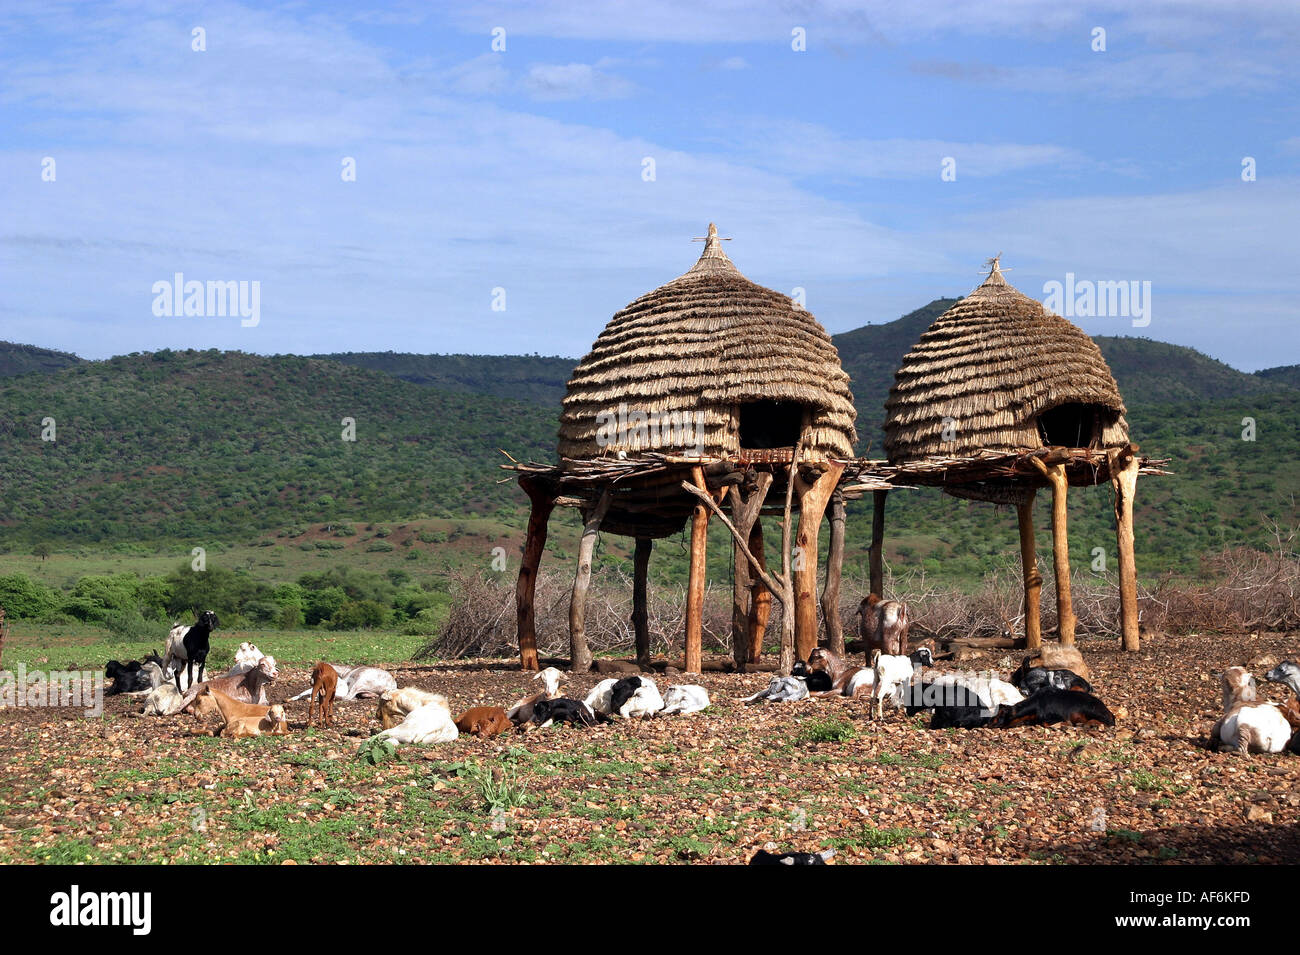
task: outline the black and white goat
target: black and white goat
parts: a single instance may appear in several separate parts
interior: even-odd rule
[[[114,683],[105,691],[105,695],[148,692],[157,685],[153,680],[153,670],[147,666],[152,663],[160,667],[163,661],[155,654],[149,653],[143,661],[133,661],[123,664],[115,660],[110,660],[105,667],[105,677]]]
[[[209,609],[199,616],[195,624],[188,627],[177,625],[169,633],[163,665],[164,672],[174,671],[177,690],[181,690],[180,681],[181,662],[186,664],[187,683],[191,688],[195,683],[193,669],[196,662],[199,667],[199,682],[203,682],[207,657],[210,651],[209,636],[220,626],[215,612]]]

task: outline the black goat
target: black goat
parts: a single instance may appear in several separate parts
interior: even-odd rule
[[[1099,724],[1113,727],[1116,719],[1103,702],[1089,693],[1048,687],[1040,690],[1013,707],[1001,706],[989,725],[1000,728],[1007,728],[1029,725],[1049,725],[1059,723],[1078,725]]]
[[[996,714],[996,710],[972,688],[959,683],[945,681],[941,683],[924,682],[913,684],[906,689],[904,700],[905,710],[909,716],[927,710],[933,711],[930,729],[959,728],[973,728],[988,725]]]
[[[1087,681],[1068,669],[1051,669],[1038,667],[1018,671],[1012,675],[1012,681],[1027,697],[1046,687],[1051,687],[1055,689],[1092,693],[1092,685]]]
[[[641,676],[633,676],[618,680],[611,689],[609,713],[619,714],[624,706],[640,688],[642,684]]]
[[[596,717],[583,701],[560,697],[555,699],[538,701],[533,704],[532,722],[539,726],[554,722],[566,722],[573,726],[590,727],[596,725]]]
[[[110,660],[105,666],[105,677],[114,683],[105,690],[105,695],[114,695],[124,693],[139,692],[153,689],[153,684],[144,668],[147,663],[157,664],[161,670],[162,660],[156,654],[150,653],[141,661],[133,661],[123,664],[115,660]]]
[[[809,693],[824,692],[830,692],[833,688],[833,680],[831,674],[825,670],[809,670],[808,666],[804,661],[799,661],[794,664],[791,672],[792,676],[802,678],[806,681]]]
[[[185,662],[187,666],[187,680],[190,687],[194,686],[193,669],[195,662],[199,665],[199,682],[203,682],[207,655],[210,651],[209,635],[219,626],[216,614],[211,610],[207,610],[199,616],[195,624],[183,630],[179,626],[174,628],[169,635],[166,655],[163,667],[165,672],[175,665],[174,673],[177,690],[181,691],[180,680],[180,662]]]

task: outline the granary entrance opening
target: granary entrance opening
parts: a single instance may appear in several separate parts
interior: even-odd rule
[[[1079,403],[1066,403],[1041,413],[1038,418],[1038,431],[1045,445],[1078,448],[1095,448],[1100,441],[1103,417],[1110,410],[1098,405]]]
[[[806,407],[798,403],[767,400],[762,400],[739,405],[739,444],[742,449],[756,450],[794,447],[801,435]]]

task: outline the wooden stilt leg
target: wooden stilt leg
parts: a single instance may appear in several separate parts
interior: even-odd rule
[[[1031,489],[1029,501],[1017,506],[1024,592],[1024,629],[1027,649],[1033,650],[1041,647],[1041,612],[1040,605],[1042,578],[1037,566],[1033,519],[1034,493]]]
[[[635,634],[636,654],[637,663],[647,667],[651,660],[648,620],[648,570],[653,544],[650,538],[637,537],[634,555],[634,577],[632,622]]]
[[[1075,640],[1076,619],[1072,609],[1068,541],[1068,516],[1067,505],[1068,481],[1064,463],[1047,465],[1037,458],[1032,458],[1035,464],[1050,481],[1053,492],[1052,523],[1053,537],[1053,557],[1058,617],[1058,629],[1060,644],[1073,645]]]
[[[832,495],[829,514],[830,534],[825,581],[821,598],[822,614],[825,626],[827,645],[832,652],[842,657],[845,653],[843,629],[839,611],[839,603],[844,551],[844,537],[846,517],[846,509],[842,495],[836,490]]]
[[[1133,504],[1140,462],[1135,453],[1137,446],[1131,446],[1123,451],[1110,453],[1111,478],[1115,493],[1115,507],[1122,644],[1126,651],[1140,650],[1140,640],[1134,547],[1135,541],[1133,511]]]
[[[710,512],[704,504],[697,504],[693,512],[685,627],[685,647],[684,672],[692,674],[701,672],[702,662],[702,619],[706,574],[707,529]],[[696,467],[693,471],[693,481],[698,488],[708,494],[702,468]]]
[[[831,462],[823,473],[809,486],[798,480],[796,486],[800,498],[800,513],[796,542],[798,557],[794,570],[794,588],[796,623],[795,652],[798,660],[805,661],[817,645],[818,630],[817,609],[817,573],[819,528],[827,505],[844,468],[843,463]]]
[[[765,634],[770,616],[772,601],[772,593],[763,582],[754,575],[747,632],[748,653],[746,663],[755,664],[760,662]],[[766,571],[763,530],[761,519],[757,519],[750,532],[748,547],[762,568]]]
[[[772,474],[758,471],[748,491],[735,485],[728,490],[733,523],[741,537],[733,540],[733,599],[732,632],[733,658],[738,672],[744,672],[750,660],[750,642],[749,635],[754,595],[753,584],[755,578],[741,545],[741,539],[749,540],[772,481]]]
[[[531,506],[524,551],[516,589],[517,621],[517,633],[521,659],[521,669],[536,671],[539,667],[537,651],[534,600],[537,575],[547,536],[548,521],[555,502],[549,490],[539,487],[532,481],[520,481],[530,499]]]
[[[870,569],[870,592],[883,598],[883,542],[887,491],[878,490],[873,492],[873,507],[872,540],[869,553]]]
[[[611,496],[608,488],[603,494],[596,508],[585,517],[584,531],[580,543],[578,565],[571,598],[569,617],[571,652],[570,668],[572,672],[587,672],[592,664],[592,657],[585,638],[585,605],[591,577],[591,566],[597,534],[609,505]]]

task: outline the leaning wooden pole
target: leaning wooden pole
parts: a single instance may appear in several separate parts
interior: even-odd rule
[[[1068,514],[1067,507],[1068,479],[1064,463],[1045,464],[1040,458],[1031,458],[1032,463],[1049,479],[1053,492],[1052,515],[1053,547],[1053,558],[1058,619],[1058,631],[1060,643],[1064,645],[1074,645],[1076,620],[1072,607],[1068,541]]]
[[[1029,489],[1029,500],[1016,505],[1016,518],[1020,525],[1020,575],[1025,584],[1025,649],[1036,650],[1043,645],[1043,620],[1042,605],[1043,575],[1038,572],[1038,552],[1034,544],[1034,488]]]
[[[693,513],[685,622],[684,672],[691,674],[701,673],[702,665],[702,627],[703,605],[706,578],[707,534],[709,511],[703,503],[696,505]],[[708,491],[701,466],[692,469],[693,484],[707,495]]]
[[[611,494],[607,487],[603,492],[598,504],[590,513],[584,515],[585,519],[584,528],[579,548],[579,555],[571,599],[569,615],[571,653],[570,668],[572,672],[587,672],[591,667],[593,661],[585,636],[585,614],[586,600],[590,584],[594,549],[600,526],[609,507]]]
[[[1140,647],[1140,636],[1134,547],[1135,543],[1133,504],[1140,465],[1136,445],[1131,445],[1121,451],[1109,452],[1111,479],[1115,493],[1114,510],[1115,508],[1122,644],[1125,651],[1138,651]]]
[[[842,462],[829,462],[817,478],[810,485],[799,478],[797,465],[792,465],[792,476],[796,481],[800,510],[796,542],[799,557],[794,569],[794,584],[796,621],[795,650],[797,659],[805,662],[817,646],[818,624],[817,573],[819,530],[825,511],[845,466]]]
[[[873,494],[872,539],[869,554],[870,592],[883,598],[883,542],[885,522],[885,512],[888,491],[876,490]]]
[[[551,492],[532,481],[521,479],[520,483],[530,499],[531,505],[523,556],[516,588],[517,622],[517,633],[522,670],[539,670],[534,602],[537,576],[547,537],[548,521],[554,505],[554,499]]]
[[[837,655],[843,656],[845,652],[843,629],[839,611],[840,588],[841,584],[846,516],[846,508],[842,494],[837,490],[832,494],[829,512],[830,535],[825,580],[821,597],[822,615],[825,622],[827,643],[830,650]]]
[[[636,655],[637,663],[647,667],[651,661],[648,619],[648,570],[653,544],[650,538],[638,537],[635,544],[634,561],[633,607],[631,618],[635,636]]]

